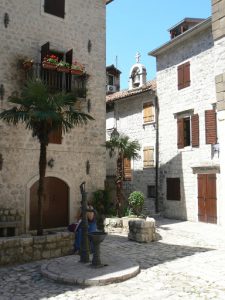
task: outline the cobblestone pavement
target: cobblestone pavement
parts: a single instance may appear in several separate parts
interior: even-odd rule
[[[126,240],[127,237],[120,235],[109,235],[102,245],[102,252],[117,254],[124,257],[128,257],[137,260],[141,267],[141,273],[135,277],[126,281],[105,286],[87,287],[65,285],[57,283],[42,277],[40,270],[43,261],[36,262],[4,268],[0,268],[0,300],[11,300],[37,299],[41,300],[50,299],[64,300],[69,299],[73,300],[88,299],[98,300],[102,299],[109,300],[138,299],[143,300],[147,299],[162,300],[166,299],[173,300],[180,299],[184,300],[199,299],[225,299],[225,229],[219,227],[215,225],[198,223],[185,222],[163,219],[159,219],[157,222],[158,241],[150,244],[141,244]]]

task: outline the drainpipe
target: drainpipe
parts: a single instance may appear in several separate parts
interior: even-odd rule
[[[156,94],[155,97],[155,120],[156,138],[156,157],[155,174],[155,213],[159,213],[159,203],[158,190],[158,186],[159,168],[159,127],[158,125],[159,121],[158,122],[159,116],[159,109],[158,98]]]

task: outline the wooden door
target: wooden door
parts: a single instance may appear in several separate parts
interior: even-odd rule
[[[58,178],[52,177],[45,177],[45,188],[43,208],[43,226],[46,230],[46,228],[52,228],[63,227],[68,225],[68,203],[69,189],[66,183]],[[30,230],[37,229],[37,223],[38,201],[37,193],[38,187],[38,181],[30,188]]]
[[[199,221],[203,222],[212,223],[217,223],[217,214],[216,193],[216,175],[214,174],[199,174],[198,177],[198,215]]]

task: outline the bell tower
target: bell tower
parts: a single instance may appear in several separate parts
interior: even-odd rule
[[[138,88],[142,86],[146,83],[146,76],[147,74],[145,66],[140,63],[140,58],[141,56],[139,52],[137,52],[136,57],[136,64],[133,65],[130,71],[129,84],[129,90],[136,88]]]

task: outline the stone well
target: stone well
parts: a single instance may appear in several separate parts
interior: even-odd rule
[[[129,228],[128,239],[131,240],[139,242],[144,242],[146,243],[151,242],[156,240],[155,220],[156,219],[150,218],[148,218],[145,220],[138,219],[134,220],[130,220],[129,223]]]

